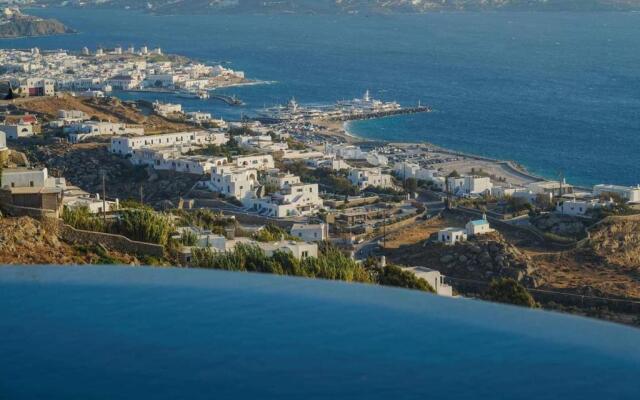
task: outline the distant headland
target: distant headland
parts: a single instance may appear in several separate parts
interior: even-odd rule
[[[12,38],[23,37],[44,36],[74,33],[75,31],[56,20],[50,19],[45,19],[38,17],[24,14],[16,7],[8,7],[3,9],[0,18],[0,38]]]

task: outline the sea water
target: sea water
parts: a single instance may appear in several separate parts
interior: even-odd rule
[[[119,94],[123,97],[181,101],[188,111],[202,110],[230,119],[255,115],[257,110],[296,98],[301,104],[329,104],[337,100],[361,97],[368,88],[374,97],[411,106],[419,102],[433,106],[434,112],[350,123],[349,131],[364,138],[394,141],[429,142],[457,150],[516,161],[533,171],[552,179],[565,175],[572,183],[586,185],[605,182],[629,185],[640,184],[640,13],[440,13],[424,15],[370,16],[248,15],[155,16],[122,10],[77,10],[61,8],[30,10],[34,14],[57,18],[80,32],[74,35],[0,41],[1,47],[28,47],[80,49],[84,46],[148,45],[208,62],[221,62],[227,67],[245,71],[248,77],[269,81],[273,84],[225,89],[220,93],[237,95],[248,105],[237,108],[215,100],[187,100],[159,94]]]

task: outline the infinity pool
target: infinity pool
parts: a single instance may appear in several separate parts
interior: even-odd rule
[[[217,271],[118,267],[1,267],[0,276],[0,399],[437,399],[640,399],[640,330],[587,319],[458,299],[445,299],[417,292],[362,285]]]

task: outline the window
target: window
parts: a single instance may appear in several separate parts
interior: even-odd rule
[[[30,181],[30,187],[34,187],[34,182],[32,181]]]

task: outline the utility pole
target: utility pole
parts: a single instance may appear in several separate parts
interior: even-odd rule
[[[564,176],[562,170],[560,170],[559,173],[559,184],[560,182],[559,191],[559,201],[556,205],[563,201],[563,190]],[[564,215],[564,206],[562,206],[561,209],[561,215]],[[552,204],[553,206],[553,201]]]
[[[406,180],[406,159],[403,163],[403,186],[406,194],[407,191]]]
[[[139,193],[140,197],[140,204],[144,204],[144,202],[143,187],[144,186],[140,185],[140,189]]]
[[[102,172],[102,200],[103,206],[102,205],[103,216],[103,220],[106,227],[106,191],[105,176],[106,174],[104,170]]]
[[[384,213],[383,226],[383,250],[386,249],[386,228],[387,218],[387,214],[386,209]]]

